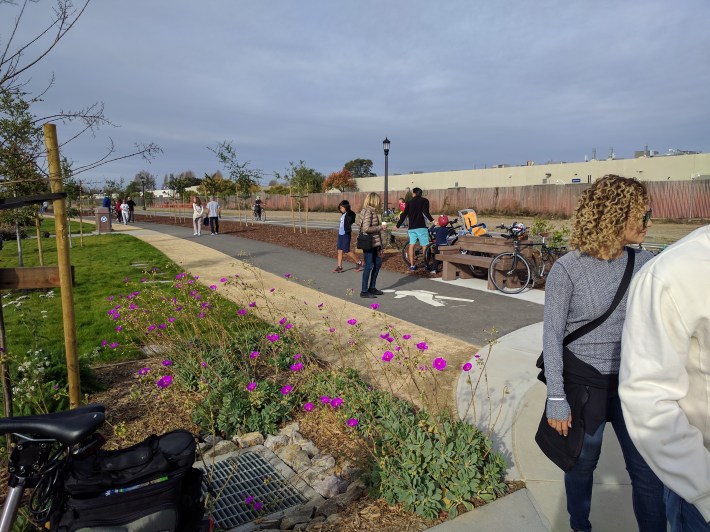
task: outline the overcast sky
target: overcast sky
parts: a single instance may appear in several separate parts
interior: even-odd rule
[[[65,40],[31,72],[30,89],[38,90],[54,73],[54,85],[34,113],[41,115],[103,101],[106,115],[120,127],[102,129],[95,139],[87,135],[65,147],[63,154],[80,166],[101,156],[111,136],[120,153],[131,151],[134,142],[154,142],[165,150],[150,165],[138,157],[108,165],[81,178],[96,183],[122,176],[129,180],[141,169],[157,175],[159,187],[165,174],[191,170],[201,177],[222,168],[207,147],[224,140],[232,141],[240,159],[265,172],[264,183],[299,159],[326,175],[353,158],[373,159],[375,173],[384,173],[383,138],[390,138],[389,174],[417,171],[445,171],[524,162],[581,161],[596,147],[598,158],[605,158],[613,146],[617,158],[631,157],[645,145],[664,154],[669,148],[710,151],[710,2],[706,0],[658,0],[574,2],[567,0],[300,0],[243,1],[239,0],[94,0]],[[49,19],[53,2],[42,0],[28,7],[24,32]],[[0,4],[0,37],[4,46],[16,7]],[[70,136],[70,127],[58,125],[59,141]]]

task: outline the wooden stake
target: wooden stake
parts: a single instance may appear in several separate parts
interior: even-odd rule
[[[80,247],[83,247],[83,216],[82,212],[83,208],[82,203],[82,182],[80,179],[79,184],[79,210],[80,232]]]
[[[37,241],[38,255],[40,266],[44,266],[43,253],[42,241],[41,237],[39,213],[35,213],[35,221]]]
[[[80,405],[80,378],[77,351],[76,329],[68,236],[68,223],[65,199],[58,199],[53,201],[57,244],[58,265],[59,269],[66,357],[70,407],[75,408]],[[50,186],[53,193],[63,192],[59,151],[56,129],[55,124],[47,123],[43,127],[47,157],[50,174]]]

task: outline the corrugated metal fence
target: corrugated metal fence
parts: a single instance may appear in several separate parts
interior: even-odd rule
[[[572,214],[580,194],[589,184],[569,184],[565,185],[538,185],[519,187],[505,187],[474,189],[468,188],[426,190],[425,195],[429,200],[432,213],[453,213],[459,209],[473,208],[482,213],[493,212],[504,214],[567,216]],[[710,180],[696,180],[694,181],[646,182],[650,193],[655,218],[687,219],[692,218],[710,218]],[[305,198],[292,198],[287,196],[260,194],[267,210],[290,210],[292,203],[294,208],[304,210],[307,202],[309,211],[336,211],[338,203],[343,199],[347,199],[356,211],[360,209],[367,192],[347,192],[342,194],[324,193],[314,193]],[[389,191],[389,207],[396,209],[399,198],[404,196],[404,191]],[[236,196],[220,200],[225,208],[235,208],[237,204]],[[242,205],[253,203],[252,198],[242,202]],[[156,199],[154,205],[161,206],[161,199]]]

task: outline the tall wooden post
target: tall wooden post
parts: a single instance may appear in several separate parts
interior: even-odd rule
[[[35,213],[35,222],[37,242],[38,251],[38,255],[40,266],[44,266],[43,252],[43,248],[41,230],[41,221],[40,223],[39,213]]]
[[[68,234],[68,224],[65,199],[53,200],[55,218],[58,264],[63,315],[63,320],[67,369],[70,407],[75,408],[80,405],[80,381],[77,351],[76,330]],[[58,193],[63,192],[63,186],[58,143],[55,124],[46,123],[43,127],[47,157],[50,174],[50,185],[52,193]]]
[[[79,184],[79,215],[80,237],[80,247],[83,247],[84,240],[83,239],[83,220],[82,189],[82,182],[80,179]]]

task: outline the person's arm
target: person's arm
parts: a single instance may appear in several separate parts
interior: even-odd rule
[[[569,421],[571,410],[565,394],[563,375],[563,343],[565,335],[567,319],[573,292],[573,284],[568,273],[561,263],[555,262],[546,280],[546,297],[544,309],[543,340],[543,354],[547,384],[547,396],[546,415],[549,419],[559,421]],[[567,427],[562,427],[565,436]]]
[[[627,429],[640,453],[665,485],[699,510],[706,520],[710,522],[710,451],[705,447],[701,430],[691,424],[679,402],[683,401],[686,407],[697,409],[699,417],[707,422],[708,416],[707,389],[704,397],[688,397],[690,377],[686,365],[691,357],[707,355],[708,345],[702,346],[702,340],[707,334],[698,334],[703,312],[690,297],[677,294],[662,280],[654,276],[652,269],[646,268],[635,277],[631,284],[623,333],[619,391]],[[708,386],[707,371],[704,376],[694,374],[693,379],[700,379],[699,387]],[[710,360],[695,360],[697,365],[710,364]],[[686,308],[695,313],[695,318],[686,317]],[[707,294],[698,284],[694,289]]]
[[[429,222],[433,222],[434,220],[429,211],[429,203],[428,199],[424,198],[423,199],[423,207],[422,212],[425,217]]]

